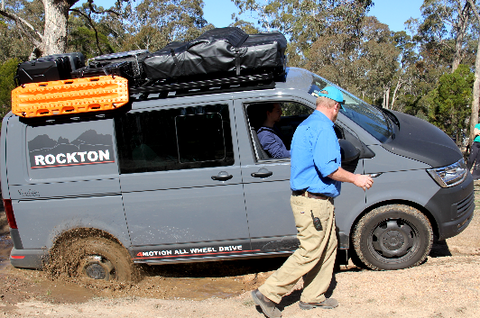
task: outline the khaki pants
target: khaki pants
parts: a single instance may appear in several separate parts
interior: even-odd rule
[[[292,196],[290,200],[298,233],[297,236],[300,242],[300,246],[285,262],[275,273],[271,275],[259,289],[262,294],[271,300],[277,303],[281,301],[282,296],[289,292],[302,276],[305,284],[303,290],[300,301],[311,303],[322,302],[326,299],[325,294],[331,282],[337,249],[337,242],[334,209],[334,204],[330,201],[310,198],[302,196]],[[323,231],[317,231],[314,227],[311,212],[321,220]]]

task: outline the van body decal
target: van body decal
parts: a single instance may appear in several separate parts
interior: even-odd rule
[[[52,139],[48,135],[44,134],[36,136],[35,138],[28,142],[28,148],[30,160],[30,166],[32,169],[61,167],[85,165],[111,163],[115,163],[115,156],[113,150],[113,146],[112,135],[106,134],[99,134],[93,129],[84,132],[79,136],[75,140],[71,141],[66,138],[60,137],[56,140]]]
[[[133,258],[139,260],[165,258],[185,257],[212,256],[226,254],[249,253],[255,252],[259,252],[261,250],[246,250],[242,244],[236,245],[213,246],[205,247],[198,247],[184,248],[168,249],[156,250],[140,251],[136,253],[136,257]]]

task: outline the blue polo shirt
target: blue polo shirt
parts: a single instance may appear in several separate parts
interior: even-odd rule
[[[327,176],[336,171],[341,165],[341,157],[340,148],[336,134],[334,130],[334,124],[329,118],[316,109],[306,120],[299,125],[294,134],[291,147],[291,172],[290,185],[292,190],[305,190],[312,193],[320,193],[334,198],[340,194],[341,182],[332,179]]]

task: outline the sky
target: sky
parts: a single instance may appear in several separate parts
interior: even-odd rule
[[[405,30],[404,23],[410,18],[420,18],[420,7],[423,3],[423,0],[373,0],[375,4],[368,15],[376,16],[381,23],[387,24],[392,31],[400,31]],[[232,22],[231,17],[232,13],[236,13],[238,8],[229,0],[203,0],[205,5],[204,8],[204,16],[207,21],[219,28],[222,27],[226,27]],[[93,0],[97,5],[101,5],[108,9],[116,0]]]
[[[376,16],[381,23],[387,24],[392,31],[405,31],[404,22],[411,18],[420,18],[420,7],[423,3],[423,0],[372,0],[375,4],[368,15]],[[231,14],[237,12],[236,7],[230,0],[203,0],[205,4],[204,9],[204,16],[207,21],[218,27],[227,27],[231,22]],[[219,12],[219,8],[221,8],[221,13]]]

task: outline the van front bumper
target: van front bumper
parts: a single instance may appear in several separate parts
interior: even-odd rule
[[[475,199],[473,178],[469,173],[466,179],[459,185],[449,188],[441,188],[431,199],[425,206],[436,220],[438,232],[438,240],[443,240],[457,235],[463,231],[468,225],[472,219],[475,208]]]

